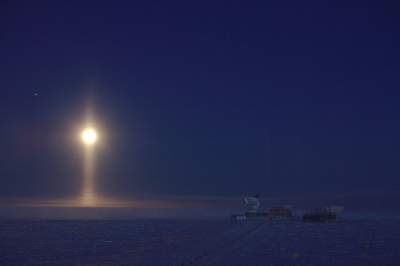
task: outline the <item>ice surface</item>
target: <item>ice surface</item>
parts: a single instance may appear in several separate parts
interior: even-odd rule
[[[260,221],[202,220],[165,220],[99,221],[38,221],[6,220],[0,221],[0,265],[165,265],[240,265],[245,266],[316,265],[400,265],[400,220],[356,220],[322,224],[304,223],[300,221]]]

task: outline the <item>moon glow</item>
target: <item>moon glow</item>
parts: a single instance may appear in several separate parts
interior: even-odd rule
[[[92,128],[87,128],[83,130],[81,134],[81,138],[84,143],[88,145],[93,145],[97,140],[97,131]]]

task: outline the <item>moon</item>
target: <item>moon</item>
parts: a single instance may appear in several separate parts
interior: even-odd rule
[[[81,136],[81,138],[84,144],[88,145],[92,145],[96,143],[97,141],[97,133],[95,129],[91,128],[86,128],[82,131]]]

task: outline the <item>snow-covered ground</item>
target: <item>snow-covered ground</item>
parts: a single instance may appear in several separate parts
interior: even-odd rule
[[[92,220],[82,221],[38,221],[6,220],[0,221],[0,265],[165,265],[239,265],[248,266],[291,265],[380,265],[400,265],[400,220],[352,220],[323,224],[312,224],[299,221],[235,221],[219,219],[199,220],[161,220],[101,221]]]

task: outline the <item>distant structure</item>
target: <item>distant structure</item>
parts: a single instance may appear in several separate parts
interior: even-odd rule
[[[254,196],[245,197],[244,200],[243,198],[246,208],[247,206],[247,212],[249,212],[253,213],[257,212],[260,206],[260,199],[259,201],[260,195],[258,194]]]
[[[342,212],[343,212],[344,208],[343,206],[328,206],[322,208],[316,209],[312,211],[308,212],[303,215],[303,221],[308,222],[327,222],[334,221],[337,219],[337,215]]]
[[[258,210],[260,206],[260,195],[258,194],[253,196],[248,196],[243,199],[246,208],[246,212],[243,214],[236,214],[232,215],[232,218],[238,220],[242,220],[250,218],[254,218],[275,219],[287,219],[292,218],[292,211],[290,206],[279,206],[273,207],[267,212],[259,212]]]
[[[261,195],[257,194],[253,196],[247,196],[243,198],[243,202],[245,206],[246,210],[244,213],[238,214],[233,214],[231,219],[239,220],[254,219],[277,220],[291,220],[293,217],[292,207],[289,205],[275,206],[271,207],[268,211],[259,211],[260,205],[260,196]],[[344,210],[344,206],[328,206],[326,207],[318,208],[305,213],[302,218],[304,222],[325,222],[334,221],[337,219],[337,215]]]
[[[287,219],[292,218],[292,207],[288,205],[283,205],[285,206],[275,206],[270,208],[269,213],[269,218],[278,219]]]

